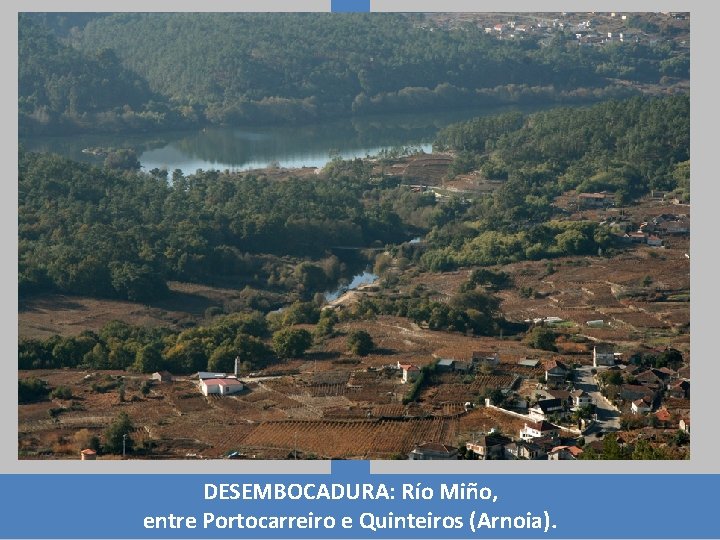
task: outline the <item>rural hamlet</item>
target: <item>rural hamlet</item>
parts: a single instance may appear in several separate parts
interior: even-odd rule
[[[409,460],[480,461],[689,460],[691,453],[691,383],[702,375],[691,367],[690,300],[691,222],[690,101],[690,14],[683,12],[463,12],[459,13],[31,12],[18,14],[18,351],[17,458],[23,460]]]

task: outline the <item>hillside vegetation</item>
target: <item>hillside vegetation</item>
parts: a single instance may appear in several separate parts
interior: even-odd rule
[[[421,15],[385,14],[334,14],[124,13],[85,19],[68,31],[68,17],[20,18],[21,131],[57,131],[59,124],[85,130],[154,129],[210,123],[303,123],[338,116],[505,104],[583,101],[625,96],[636,91],[635,85],[658,84],[663,77],[689,78],[689,53],[672,42],[607,44],[601,47],[578,46],[572,34],[560,32],[514,40],[500,40],[471,23],[454,29],[437,26]],[[62,44],[42,24],[50,25],[62,40]]]

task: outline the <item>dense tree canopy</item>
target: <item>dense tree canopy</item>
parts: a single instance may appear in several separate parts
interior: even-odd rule
[[[424,255],[424,264],[432,270],[444,270],[463,265],[487,265],[570,254],[591,255],[612,245],[612,237],[606,227],[590,222],[562,220],[562,213],[552,204],[556,196],[572,189],[579,191],[609,191],[622,205],[652,189],[677,190],[689,198],[689,95],[678,95],[661,98],[633,98],[622,101],[610,101],[584,108],[558,108],[525,116],[515,113],[483,118],[448,126],[438,134],[435,147],[459,152],[459,158],[485,177],[503,181],[493,194],[470,202],[457,199],[447,204],[436,215],[428,239],[434,249]]]
[[[630,86],[617,82],[658,83],[662,77],[689,78],[689,52],[669,41],[656,44],[622,43],[584,48],[559,32],[552,36],[540,34],[514,40],[498,40],[473,23],[450,29],[417,14],[122,13],[78,19],[71,15],[20,18],[20,95],[21,131],[50,131],[64,128],[105,130],[170,128],[204,123],[299,123],[340,115],[380,113],[532,102],[585,101],[634,93]]]
[[[330,252],[334,246],[368,246],[374,242],[393,243],[408,239],[416,227],[403,224],[397,212],[404,203],[409,213],[423,204],[411,198],[393,202],[393,189],[383,189],[370,181],[369,170],[364,164],[335,164],[326,177],[275,182],[253,174],[233,174],[210,171],[187,177],[176,171],[170,184],[161,173],[124,172],[88,166],[50,155],[19,152],[19,281],[21,293],[50,290],[147,302],[167,294],[167,279],[212,283],[223,282],[239,287],[246,285],[296,293],[302,299],[311,299],[313,294],[332,288],[343,273],[343,264]]]
[[[18,86],[19,127],[21,133],[67,132],[74,130],[89,130],[152,129],[186,125],[187,121],[163,103],[164,98],[150,90],[148,83],[140,76],[123,67],[114,51],[106,46],[91,51],[83,52],[62,43],[47,29],[21,16],[19,25],[18,46],[19,61]]]

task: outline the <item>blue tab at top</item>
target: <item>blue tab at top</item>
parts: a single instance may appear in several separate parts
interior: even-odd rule
[[[356,478],[361,478],[370,475],[370,461],[344,460],[332,460],[331,465],[331,472],[333,476],[352,476]]]
[[[331,0],[331,12],[338,13],[363,12],[370,12],[370,0]]]

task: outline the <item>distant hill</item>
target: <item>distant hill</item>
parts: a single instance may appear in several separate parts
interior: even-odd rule
[[[149,129],[158,124],[166,125],[171,122],[183,123],[163,102],[164,98],[150,89],[146,81],[123,66],[112,49],[106,48],[82,52],[64,44],[47,28],[21,15],[18,35],[19,69],[19,127],[21,133],[37,133],[97,130],[108,131],[128,129]]]
[[[80,129],[157,129],[205,122],[223,124],[312,122],[330,117],[528,103],[595,101],[612,97],[621,97],[688,76],[689,51],[668,43],[617,43],[594,46],[581,46],[570,31],[540,29],[517,38],[503,39],[470,22],[447,28],[420,14],[198,13],[120,13],[108,15],[80,17],[72,13],[21,18],[21,128],[31,131],[57,124],[70,124]],[[59,42],[33,20],[51,26],[63,42]]]
[[[472,23],[453,30],[437,26],[420,14],[338,14],[147,13],[143,14],[117,14],[88,22],[77,43],[84,51],[111,46],[127,66],[147,79],[152,89],[173,99],[203,106],[209,120],[229,122],[252,119],[298,121],[339,114],[392,112],[529,101],[550,101],[562,99],[579,88],[603,89],[614,88],[616,78],[656,84],[662,75],[662,61],[681,53],[637,44],[602,47],[578,47],[572,34],[539,34],[521,39],[498,39]]]
[[[23,13],[21,17],[45,27],[53,32],[57,37],[66,38],[83,30],[87,23],[93,20],[108,16],[110,14],[104,13],[74,12],[35,12],[31,13]]]

